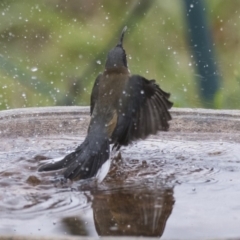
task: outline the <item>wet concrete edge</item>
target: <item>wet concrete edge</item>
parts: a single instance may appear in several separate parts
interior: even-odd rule
[[[72,237],[58,237],[60,236],[52,237],[42,237],[16,236],[0,236],[0,240],[100,240],[98,239],[105,240],[137,240],[141,239],[148,240],[159,240],[159,238],[137,237],[79,237],[81,236],[76,237],[70,236]],[[240,240],[237,238],[224,238],[221,240]],[[205,239],[200,239],[203,240]]]
[[[90,117],[89,111],[89,107],[43,107],[39,108],[30,108],[16,109],[0,111],[0,137],[14,138],[15,137],[30,137],[54,135],[64,134],[73,135],[85,135],[86,133]],[[225,133],[240,134],[240,110],[220,110],[198,109],[177,108],[173,108],[171,112],[173,120],[170,123],[170,128],[169,132],[176,133]]]
[[[75,237],[58,237],[60,236],[52,237],[37,237],[19,236],[0,236],[0,240],[100,240],[98,239],[105,240],[124,240],[122,239],[129,240],[139,240],[139,237],[79,237],[81,236]],[[140,239],[149,240],[159,240],[159,238],[147,238],[145,237]]]

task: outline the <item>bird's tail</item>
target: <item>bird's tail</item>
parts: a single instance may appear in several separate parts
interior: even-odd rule
[[[63,168],[67,168],[64,172],[64,177],[72,180],[85,179],[90,178],[96,176],[98,172],[102,166],[109,158],[109,150],[110,152],[109,142],[108,138],[101,134],[95,135],[89,134],[81,145],[73,152],[64,157],[62,160],[54,163],[49,163],[40,167],[37,171],[49,171],[58,170]]]

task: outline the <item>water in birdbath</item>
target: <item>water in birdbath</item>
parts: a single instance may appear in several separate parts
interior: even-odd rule
[[[239,222],[240,208],[240,142],[217,139],[213,140],[205,136],[196,136],[191,141],[185,135],[165,133],[157,138],[138,142],[128,147],[123,148],[114,157],[110,171],[106,178],[101,184],[97,184],[93,181],[85,181],[67,182],[61,181],[61,172],[38,173],[37,169],[41,164],[63,156],[84,139],[71,136],[59,137],[42,137],[9,139],[5,141],[6,151],[0,152],[0,209],[1,215],[0,234],[46,236],[74,235],[83,236],[162,236],[166,239],[178,239],[234,237],[240,236]]]

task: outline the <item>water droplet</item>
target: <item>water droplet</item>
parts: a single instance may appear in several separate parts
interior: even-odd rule
[[[32,67],[31,70],[33,72],[35,72],[39,69],[36,67]]]

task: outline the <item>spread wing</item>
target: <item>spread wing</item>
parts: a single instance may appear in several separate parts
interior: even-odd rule
[[[172,107],[173,103],[169,101],[170,94],[163,91],[155,82],[155,80],[148,80],[138,75],[134,75],[129,78],[128,86],[127,84],[126,89],[127,94],[128,92],[128,114],[132,117],[128,118],[119,118],[119,124],[122,125],[120,137],[118,139],[115,144],[115,146],[123,145],[127,145],[133,140],[146,138],[148,135],[157,133],[157,131],[166,131],[169,129],[169,125],[168,121],[171,121],[171,116],[168,110]]]

